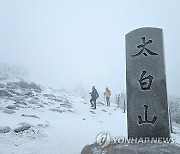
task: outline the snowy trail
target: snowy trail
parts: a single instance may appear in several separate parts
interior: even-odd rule
[[[4,134],[0,134],[0,154],[66,154],[79,154],[84,146],[96,142],[96,137],[99,133],[104,132],[109,132],[112,137],[127,137],[127,118],[125,113],[112,102],[110,108],[102,103],[97,103],[97,109],[95,110],[90,108],[89,99],[79,97],[64,93],[53,93],[57,97],[49,95],[50,99],[47,99],[41,95],[39,96],[40,100],[36,101],[25,108],[18,108],[14,114],[5,114],[2,109],[3,109],[8,105],[13,103],[11,100],[6,102],[4,100],[0,100],[1,109],[0,114],[0,122],[1,126],[9,126],[12,130],[8,133]],[[15,133],[13,130],[19,126],[21,122],[26,122],[32,124],[33,126],[31,129],[20,133]],[[175,133],[172,133],[172,136],[179,145],[180,143],[180,131],[179,127],[173,126]],[[34,117],[22,116],[23,115],[34,115]],[[43,107],[38,103],[44,103]],[[72,107],[68,106],[72,103]],[[52,91],[48,92],[52,94]]]
[[[10,115],[5,114],[1,112],[1,121],[4,121],[3,124],[8,125],[12,128],[16,127],[19,122],[25,121],[30,123],[34,125],[32,129],[26,132],[26,131],[20,134],[17,134],[12,131],[6,134],[0,134],[0,154],[13,154],[51,154],[49,153],[57,154],[79,154],[84,146],[88,144],[91,144],[96,141],[96,136],[101,132],[109,132],[113,136],[127,136],[126,127],[126,116],[121,109],[116,109],[113,103],[111,107],[103,105],[98,105],[96,110],[90,109],[89,99],[83,99],[79,97],[70,97],[69,95],[69,99],[72,100],[74,106],[73,110],[77,111],[74,113],[69,112],[65,112],[61,113],[48,110],[51,108],[57,108],[59,105],[56,103],[46,107],[42,109],[40,108],[35,109],[26,108],[16,111],[16,114]],[[23,117],[21,116],[23,113],[36,115],[38,118]],[[39,123],[46,127],[43,128],[38,127]]]
[[[67,114],[62,117],[62,116],[54,118],[50,122],[52,127],[47,129],[52,129],[52,131],[50,131],[50,140],[51,150],[54,149],[53,151],[54,153],[75,154],[79,154],[83,147],[88,144],[91,144],[96,141],[96,136],[101,132],[109,132],[114,136],[126,136],[126,127],[124,124],[126,120],[125,119],[125,114],[123,114],[121,110],[116,111],[115,110],[113,114],[112,111],[105,113],[99,109],[97,109],[96,114],[89,112],[89,109],[87,105],[85,105],[84,108],[81,105],[81,109],[85,109],[83,113],[75,114]],[[113,115],[109,115],[110,112]],[[108,112],[108,107],[107,110]]]

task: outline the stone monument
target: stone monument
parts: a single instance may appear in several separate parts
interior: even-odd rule
[[[128,138],[157,138],[161,137],[165,138],[169,138],[170,136],[168,109],[167,96],[166,81],[165,68],[163,46],[163,40],[162,29],[156,28],[147,27],[145,28],[140,28],[132,31],[125,36],[126,44],[126,77],[127,99],[127,110],[128,132]]]
[[[126,71],[127,93],[127,111],[128,133],[128,139],[138,139],[144,141],[141,143],[137,143],[111,144],[105,140],[101,140],[103,145],[96,143],[86,146],[82,149],[81,154],[120,154],[124,153],[129,154],[173,154],[180,154],[180,147],[173,143],[170,138],[170,132],[168,110],[166,83],[165,69],[163,47],[163,42],[162,29],[156,28],[149,28],[143,28],[137,29],[131,32],[126,35]],[[158,143],[156,144],[152,144],[153,139],[158,139]],[[165,143],[162,141],[170,141],[170,144],[158,144],[159,143]],[[146,139],[150,140],[150,142],[145,143]]]

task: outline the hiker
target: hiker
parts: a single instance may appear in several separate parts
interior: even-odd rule
[[[92,98],[90,99],[91,107],[93,107],[93,109],[96,109],[96,100],[99,96],[99,95],[96,89],[95,90],[95,86],[92,87],[92,92],[88,94],[92,94],[91,95]]]
[[[111,92],[108,88],[107,86],[106,89],[104,93],[105,99],[106,97],[107,106],[110,106],[110,100]]]

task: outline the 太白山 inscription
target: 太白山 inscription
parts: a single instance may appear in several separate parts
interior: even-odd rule
[[[163,42],[162,29],[148,27],[144,28],[137,29],[131,32],[126,35],[126,72],[127,106],[128,133],[128,137],[132,137],[143,138],[148,137],[152,138],[157,137],[170,137],[169,124],[168,108],[167,99],[166,80],[164,59]]]
[[[146,76],[144,75],[146,75],[146,71],[143,71],[142,73],[139,81],[141,89],[144,90],[150,90],[153,78],[154,77],[150,75]]]
[[[145,42],[145,37],[143,37],[141,38],[143,43],[137,46],[137,48],[141,48],[140,52],[137,53],[138,53],[132,56],[137,56],[141,54],[144,54],[144,56],[147,56],[147,53],[148,53],[149,55],[159,55],[157,53],[153,52],[146,47],[146,45],[151,44],[153,41],[152,40],[148,40],[147,42]],[[146,50],[146,52],[143,51]],[[146,52],[147,52],[147,53]]]
[[[138,116],[139,121],[137,122],[140,124],[149,124],[154,125],[157,119],[156,115],[155,117],[154,115],[152,120],[148,120],[147,114],[148,110],[148,106],[146,105],[144,105],[144,120],[142,120],[142,116]]]

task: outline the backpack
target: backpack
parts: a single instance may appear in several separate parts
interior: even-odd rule
[[[98,92],[96,91],[98,90],[95,90],[96,96],[97,99],[99,96]]]
[[[99,95],[97,91],[97,95],[96,95],[98,99]]]

